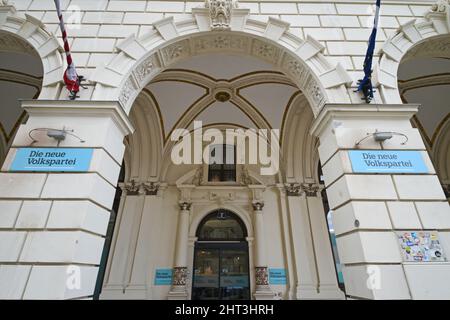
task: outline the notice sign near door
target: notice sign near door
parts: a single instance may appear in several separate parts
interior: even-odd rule
[[[81,148],[19,148],[16,153],[9,171],[16,171],[53,172],[85,172],[89,170],[93,152],[93,149]]]
[[[428,173],[429,170],[420,151],[370,150],[349,150],[349,156],[351,163],[353,172],[358,173]]]
[[[269,271],[269,283],[273,285],[285,285],[287,284],[286,271],[285,269],[274,269],[270,268]]]
[[[155,274],[155,279],[154,284],[157,285],[171,285],[172,283],[173,270],[169,268],[166,268],[162,269],[156,269]]]

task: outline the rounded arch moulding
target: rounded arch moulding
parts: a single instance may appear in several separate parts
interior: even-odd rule
[[[55,99],[62,83],[64,68],[64,62],[61,54],[63,50],[55,36],[51,32],[47,31],[43,23],[30,15],[17,12],[14,6],[0,1],[0,33],[6,34],[0,40],[0,45],[6,48],[15,49],[19,52],[27,52],[38,55],[42,61],[43,69],[43,80],[41,93],[38,99]]]
[[[156,75],[173,64],[197,55],[226,52],[237,55],[250,55],[272,64],[292,80],[306,96],[316,116],[323,105],[329,102],[351,103],[346,88],[351,85],[352,80],[342,65],[332,63],[323,55],[324,45],[311,37],[303,40],[289,32],[289,23],[272,17],[265,22],[248,19],[249,9],[232,9],[228,27],[215,31],[207,8],[193,8],[191,19],[175,22],[172,16],[153,23],[153,30],[137,39],[133,34],[116,46],[117,52],[107,65],[97,67],[90,79],[96,83],[93,100],[117,99],[128,114],[137,95],[151,80]]]

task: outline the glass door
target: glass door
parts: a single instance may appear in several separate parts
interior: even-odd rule
[[[226,243],[220,244],[216,243],[212,244],[203,243],[196,245],[194,259],[194,272],[192,294],[192,299],[197,300],[250,300],[249,272],[248,249],[247,243]]]

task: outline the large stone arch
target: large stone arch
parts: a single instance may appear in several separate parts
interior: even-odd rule
[[[379,86],[383,101],[388,104],[403,104],[398,86],[398,79],[397,74],[401,62],[414,57],[446,57],[450,58],[450,6],[447,0],[439,0],[422,19],[414,19],[401,26],[398,31],[385,42],[381,50],[381,55],[378,66],[375,69],[374,76]]]
[[[61,90],[62,76],[64,72],[64,65],[61,53],[63,51],[57,39],[53,34],[46,30],[44,24],[37,19],[27,14],[23,14],[17,13],[15,7],[11,5],[0,6],[0,32],[5,32],[8,36],[0,38],[0,44],[5,41],[5,44],[16,48],[17,52],[26,52],[32,50],[36,52],[42,61],[43,69],[43,76],[42,89],[38,99],[57,99],[59,91]],[[26,45],[20,44],[19,41],[14,41],[18,38],[25,41]]]
[[[135,98],[154,76],[172,64],[196,55],[218,52],[228,52],[233,54],[250,55],[271,63],[288,76],[303,92],[308,100],[315,115],[317,115],[323,105],[328,102],[351,103],[346,89],[351,83],[351,78],[341,65],[332,63],[323,55],[324,47],[312,37],[302,40],[288,31],[289,23],[270,17],[266,23],[249,19],[249,9],[233,9],[230,21],[230,30],[215,31],[211,30],[209,11],[202,8],[195,8],[191,19],[175,22],[173,17],[168,17],[153,24],[154,29],[138,39],[132,35],[117,45],[117,53],[106,66],[97,67],[90,80],[96,83],[93,100],[115,99],[119,101],[126,112],[130,110]]]

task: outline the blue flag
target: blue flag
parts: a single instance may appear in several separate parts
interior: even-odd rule
[[[357,92],[362,91],[364,95],[364,99],[368,104],[374,98],[373,92],[373,88],[371,79],[372,73],[372,65],[375,46],[380,12],[381,0],[376,0],[376,9],[374,21],[374,26],[368,42],[368,47],[366,55],[364,62],[364,73],[365,75],[363,79],[358,81],[358,87]]]

